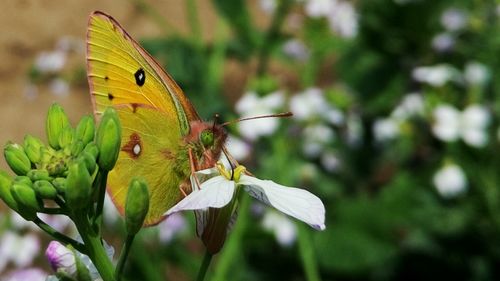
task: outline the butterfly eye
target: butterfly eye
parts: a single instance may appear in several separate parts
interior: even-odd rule
[[[202,144],[206,147],[211,146],[214,144],[214,135],[212,130],[207,129],[203,131],[202,131],[200,135],[200,140]]]

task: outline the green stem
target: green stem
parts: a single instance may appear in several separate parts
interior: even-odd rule
[[[38,218],[36,218],[33,222],[41,229],[55,239],[65,244],[69,244],[74,248],[80,252],[85,254],[86,250],[85,245],[82,244],[75,240],[74,240],[59,232],[54,229],[49,225]]]
[[[314,252],[314,248],[310,240],[309,231],[303,223],[297,223],[298,231],[298,244],[303,267],[308,281],[321,281],[319,274],[315,256]]]
[[[89,256],[104,281],[115,281],[114,271],[114,267],[112,263],[108,258],[99,233],[95,232],[92,227],[90,222],[87,217],[85,212],[75,212],[72,217],[83,240]]]
[[[202,264],[198,273],[197,281],[203,281],[208,270],[213,255],[206,251],[206,252],[203,259]]]
[[[262,45],[260,47],[258,60],[257,71],[257,76],[262,77],[266,72],[268,67],[269,57],[277,38],[279,38],[279,33],[282,25],[291,6],[292,2],[291,0],[280,0],[278,5],[273,16],[272,21],[270,26],[266,32]]]
[[[196,0],[187,0],[185,1],[186,5],[186,9],[189,26],[190,26],[194,41],[198,46],[202,46],[202,35],[201,30],[200,23],[197,10]]]
[[[100,235],[102,223],[103,212],[106,189],[108,172],[108,171],[99,170],[98,175],[97,173],[97,178],[95,179],[93,188],[97,189],[98,191],[98,198],[96,210],[94,216],[93,224],[94,230],[96,233]]]
[[[117,266],[117,267],[115,271],[116,280],[119,281],[121,280],[121,277],[123,272],[124,266],[126,261],[135,236],[136,235],[128,235],[122,249]]]
[[[231,268],[235,263],[238,258],[238,256],[242,251],[242,241],[248,225],[248,223],[250,220],[249,215],[250,203],[251,201],[249,196],[240,196],[240,206],[238,212],[238,219],[231,234],[225,244],[224,249],[220,254],[211,280],[216,281],[221,281],[228,280],[228,273]]]

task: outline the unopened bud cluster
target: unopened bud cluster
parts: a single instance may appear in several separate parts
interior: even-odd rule
[[[98,129],[97,136],[93,118],[89,116],[83,117],[74,129],[71,125],[62,107],[54,103],[50,108],[47,117],[46,124],[47,146],[39,138],[26,134],[23,144],[7,143],[4,148],[4,155],[7,163],[16,176],[12,177],[6,171],[0,171],[0,198],[11,208],[28,220],[36,219],[36,212],[43,212],[45,203],[52,200],[60,206],[63,202],[72,211],[86,207],[91,201],[93,192],[92,187],[93,181],[98,171],[108,171],[112,169],[117,159],[120,147],[121,135],[119,120],[116,111],[110,108],[105,113]]]

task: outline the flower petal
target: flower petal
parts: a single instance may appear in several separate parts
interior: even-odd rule
[[[303,189],[296,188],[280,185],[269,180],[262,180],[246,175],[242,175],[238,183],[245,186],[245,190],[253,197],[267,204],[288,215],[298,219],[308,224],[312,227],[319,230],[325,229],[325,209],[323,203],[318,197]]]
[[[166,212],[165,215],[169,215],[173,213],[185,210],[192,210],[205,209],[211,207],[216,208],[220,208],[228,204],[231,200],[233,196],[235,188],[235,184],[233,181],[229,181],[221,176],[216,176],[201,184],[201,189],[195,190]]]

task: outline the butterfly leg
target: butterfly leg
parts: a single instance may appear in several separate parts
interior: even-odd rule
[[[193,179],[194,177],[195,182],[198,187],[198,189],[201,189],[201,185],[198,179],[195,174],[196,170],[194,157],[191,148],[188,149],[188,150],[190,166],[191,170],[191,175]]]

